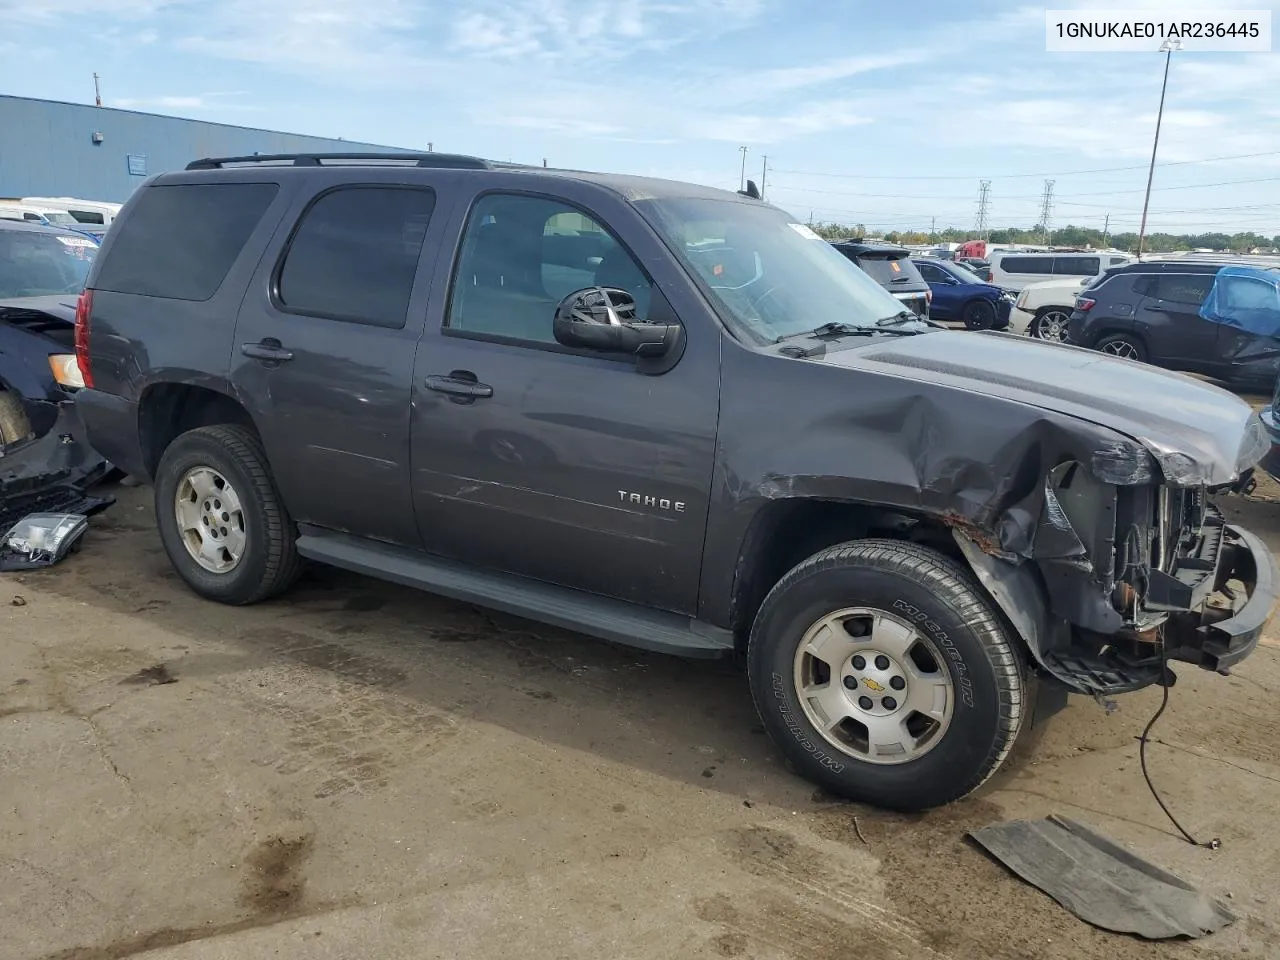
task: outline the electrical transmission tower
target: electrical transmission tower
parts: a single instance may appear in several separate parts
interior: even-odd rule
[[[1053,209],[1053,193],[1055,180],[1045,180],[1041,206],[1040,221],[1045,244],[1048,245],[1051,235],[1051,221]]]
[[[980,239],[986,240],[989,232],[989,224],[990,180],[980,180],[977,216],[975,226],[975,232]]]

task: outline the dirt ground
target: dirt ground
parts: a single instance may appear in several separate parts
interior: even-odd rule
[[[1135,739],[1160,699],[1153,690],[1123,699],[1115,714],[1076,697],[979,796],[926,816],[900,816],[832,801],[786,771],[757,725],[743,679],[729,666],[644,655],[342,572],[317,570],[284,599],[243,610],[198,601],[173,575],[154,531],[149,488],[121,488],[117,505],[94,520],[82,552],[53,569],[0,579],[0,957],[4,960],[355,958],[784,958],[859,960],[1205,957],[1254,958],[1280,956],[1280,908],[1273,891],[1280,850],[1280,640],[1275,632],[1230,679],[1184,667],[1150,754],[1153,777],[1178,816],[1198,837],[1223,839],[1217,852],[1190,846],[1172,832],[1141,780]],[[1239,921],[1194,944],[1155,944],[1093,930],[986,857],[964,835],[981,824],[1053,813],[1076,817],[1222,899]],[[1231,501],[1231,513],[1280,549],[1280,490],[1265,484],[1251,502]]]

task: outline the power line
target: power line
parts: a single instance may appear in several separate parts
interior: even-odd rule
[[[972,175],[893,175],[853,174],[775,169],[774,173],[781,173],[806,176],[859,179],[909,180],[972,180]],[[1059,177],[1099,173],[1149,169],[1147,163],[1137,165],[1037,173],[1010,173],[991,175],[991,179]],[[1280,155],[1280,151],[1268,151],[1258,153],[1222,156],[1180,161],[1169,161],[1156,164],[1157,167],[1192,165],[1233,160],[1253,159]]]

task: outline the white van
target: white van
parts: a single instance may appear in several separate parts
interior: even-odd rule
[[[989,254],[991,283],[1005,288],[1019,291],[1027,285],[1055,278],[1070,277],[1093,277],[1112,267],[1132,262],[1134,257],[1120,252],[1102,251],[1062,251],[1027,253],[1004,250]]]
[[[78,199],[67,197],[52,198],[48,197],[24,197],[21,202],[38,208],[45,207],[65,211],[79,223],[110,225],[122,208],[122,204]]]
[[[50,206],[31,204],[23,200],[0,200],[0,219],[17,220],[74,229],[79,225],[79,221],[64,208],[58,208]]]

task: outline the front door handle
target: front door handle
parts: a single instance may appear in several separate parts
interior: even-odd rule
[[[464,371],[453,371],[449,376],[436,375],[428,376],[425,381],[425,386],[431,390],[473,400],[479,398],[489,398],[493,396],[493,389],[490,385],[479,383],[474,374]]]
[[[284,349],[280,341],[273,338],[267,338],[257,343],[242,344],[241,351],[244,356],[255,359],[277,363],[292,360],[294,355],[292,351]]]

